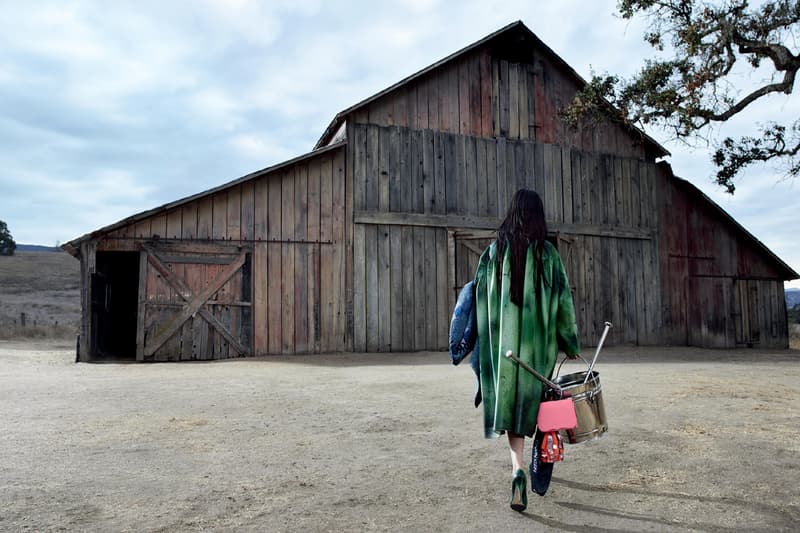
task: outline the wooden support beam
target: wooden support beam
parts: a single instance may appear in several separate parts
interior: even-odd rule
[[[354,223],[359,224],[403,225],[451,228],[465,228],[482,230],[495,230],[501,223],[500,218],[490,217],[410,213],[394,213],[375,211],[359,211],[354,214]],[[548,228],[551,234],[580,235],[648,240],[652,239],[652,231],[646,229],[603,224],[584,224],[554,223],[548,222]]]

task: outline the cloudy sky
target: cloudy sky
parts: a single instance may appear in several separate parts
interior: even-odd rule
[[[131,215],[218,185],[309,151],[336,113],[515,20],[521,20],[586,79],[593,71],[629,74],[650,51],[641,41],[642,25],[613,17],[615,1],[409,0],[398,2],[324,2],[313,0],[80,1],[0,0],[0,215],[18,243],[55,245]],[[783,181],[773,168],[754,171],[740,182],[733,198],[714,187],[707,149],[689,149],[673,143],[659,131],[649,132],[673,153],[669,160],[676,174],[693,182],[796,270],[800,271],[797,212],[798,181]],[[785,95],[767,102],[729,128],[745,128],[776,114],[798,114],[798,97]]]

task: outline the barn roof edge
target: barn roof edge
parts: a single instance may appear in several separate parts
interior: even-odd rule
[[[671,177],[681,186],[690,193],[699,197],[710,206],[729,223],[749,239],[769,257],[776,263],[779,268],[784,271],[785,281],[800,279],[800,275],[762,242],[743,226],[732,216],[718,204],[701,190],[689,181],[674,174],[669,163],[662,162],[658,165],[664,165],[667,169]]]
[[[119,228],[206,196],[268,174],[319,155],[336,150],[347,144],[346,140],[338,142],[295,157],[277,164],[252,172],[233,180],[204,191],[167,203],[155,208],[140,212],[76,238],[61,245],[62,249],[75,257],[79,256],[81,243],[101,236]]]

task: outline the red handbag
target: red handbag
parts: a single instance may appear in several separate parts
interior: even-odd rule
[[[577,419],[573,400],[570,396],[565,399],[541,401],[537,418],[537,424],[540,431],[545,432],[557,431],[571,429],[577,427]]]

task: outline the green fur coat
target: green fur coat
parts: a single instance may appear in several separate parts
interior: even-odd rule
[[[561,258],[553,245],[545,241],[542,256],[542,273],[540,286],[536,289],[536,264],[533,244],[528,249],[524,276],[522,309],[510,300],[510,277],[509,246],[501,258],[497,257],[496,242],[489,246],[481,256],[475,278],[475,292],[478,333],[477,352],[480,359],[480,383],[483,401],[485,437],[494,438],[507,431],[530,437],[534,434],[543,385],[539,380],[504,355],[508,350],[542,374],[551,377],[559,349],[570,355],[579,354],[580,348],[574,308],[567,277]],[[501,282],[498,287],[496,268],[502,268]]]

